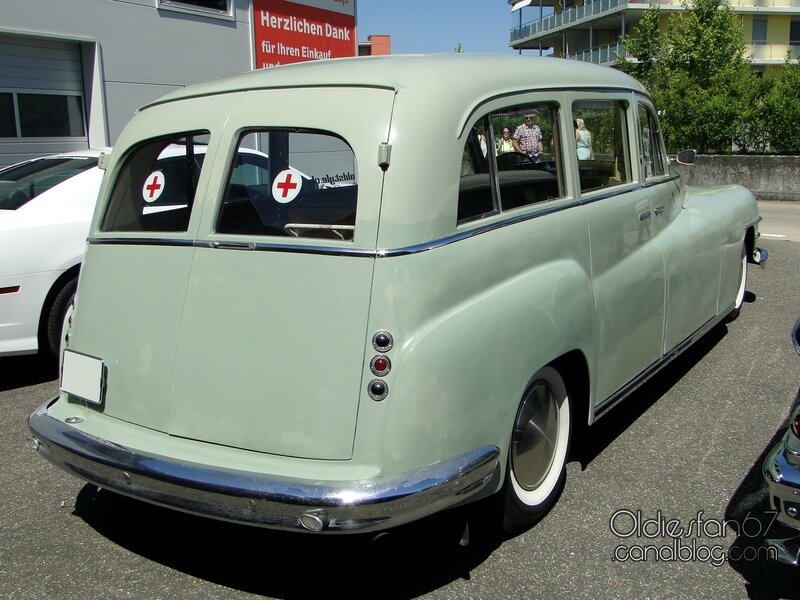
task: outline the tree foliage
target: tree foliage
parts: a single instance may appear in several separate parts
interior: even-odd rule
[[[791,63],[787,57],[781,77],[775,84],[765,103],[768,116],[765,127],[771,148],[777,152],[800,152],[800,143],[796,130],[800,121],[800,63]]]
[[[622,42],[628,56],[637,60],[619,57],[617,67],[637,78],[649,89],[660,111],[662,128],[670,150],[693,147],[702,152],[730,152],[734,146],[744,151],[763,151],[768,144],[773,149],[798,150],[797,143],[776,130],[777,122],[784,123],[790,133],[789,121],[797,122],[800,105],[797,92],[800,82],[797,65],[792,66],[778,84],[771,76],[762,77],[753,71],[748,58],[740,19],[723,0],[695,0],[684,5],[686,12],[669,16],[665,32],[660,27],[661,10],[655,6],[646,11],[635,31],[635,37],[624,37]],[[782,111],[784,118],[774,120],[774,111]],[[775,94],[778,87],[784,90],[781,94]]]

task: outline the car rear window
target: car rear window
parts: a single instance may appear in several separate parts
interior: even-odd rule
[[[269,130],[248,130],[241,135],[230,168],[216,226],[217,233],[328,239],[353,241],[357,199],[357,182],[355,156],[349,145],[339,137],[327,132],[273,129]]]
[[[155,231],[178,232],[187,230],[195,193],[207,147],[209,132],[199,131],[150,140],[134,148],[125,159],[114,184],[105,215],[101,224],[101,230],[109,232],[124,231]]]
[[[39,159],[6,168],[0,172],[0,210],[16,210],[34,198],[66,180],[97,165],[99,159],[90,157],[62,157]]]

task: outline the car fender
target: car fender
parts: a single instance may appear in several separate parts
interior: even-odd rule
[[[437,457],[457,455],[471,449],[489,444],[497,446],[505,457],[517,408],[533,374],[543,366],[571,351],[578,350],[585,355],[587,364],[593,365],[591,336],[594,329],[594,301],[589,274],[583,264],[569,259],[559,259],[536,265],[480,293],[473,295],[441,291],[453,300],[417,326],[407,328],[402,315],[394,315],[391,327],[397,346],[385,354],[392,360],[392,370],[385,378],[390,393],[379,403],[362,393],[356,442],[356,454],[375,453],[370,459],[390,472],[436,461]],[[374,378],[367,365],[362,389]],[[366,365],[375,351],[369,346],[366,358]],[[436,295],[429,295],[429,302],[444,301]],[[372,319],[375,324],[387,321]]]

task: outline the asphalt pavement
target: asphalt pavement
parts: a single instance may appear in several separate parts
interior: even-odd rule
[[[575,449],[564,492],[554,510],[530,530],[508,539],[482,533],[478,520],[462,512],[437,516],[379,537],[319,537],[309,534],[289,534],[212,521],[133,501],[89,486],[50,465],[25,445],[27,414],[56,393],[55,371],[33,357],[0,358],[0,456],[0,597],[25,599],[322,598],[641,598],[800,598],[800,570],[777,564],[764,554],[760,539],[774,532],[759,464],[778,436],[800,382],[800,359],[792,348],[788,333],[799,313],[800,244],[781,238],[761,239],[770,256],[766,270],[750,265],[746,303],[738,320],[717,328],[601,420]],[[469,545],[458,545],[464,523],[473,520]]]

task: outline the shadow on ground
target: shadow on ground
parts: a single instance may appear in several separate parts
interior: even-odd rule
[[[143,503],[86,484],[76,499],[75,513],[103,536],[141,556],[197,578],[245,592],[281,598],[412,598],[439,588],[459,579],[470,579],[470,571],[485,561],[501,542],[498,536],[486,535],[463,546],[459,544],[467,517],[464,510],[450,511],[392,531],[375,538],[369,535],[333,536],[280,532],[202,518]]]
[[[56,361],[50,357],[44,357],[40,355],[24,355],[0,358],[0,371],[2,375],[0,379],[0,391],[6,391],[52,381],[58,378],[58,366]]]
[[[502,536],[494,533],[484,517],[477,515],[488,507],[483,505],[446,512],[394,530],[377,538],[368,535],[332,536],[280,532],[201,518],[136,501],[86,484],[76,499],[75,514],[105,537],[136,554],[189,575],[237,590],[274,597],[288,598],[347,597],[411,598],[433,591],[460,579],[468,580],[472,571],[483,563],[503,542]],[[593,426],[588,441],[575,448],[572,457],[586,466],[653,405],[727,334],[727,327],[716,328],[641,387],[628,399]],[[472,532],[470,543],[465,546],[459,543],[468,521]]]
[[[708,354],[727,334],[727,326],[721,325],[714,328],[645,383],[606,415],[594,423],[589,430],[590,435],[578,435],[582,442],[572,450],[572,459],[578,461],[584,470],[607,447],[662,397],[684,376]]]

